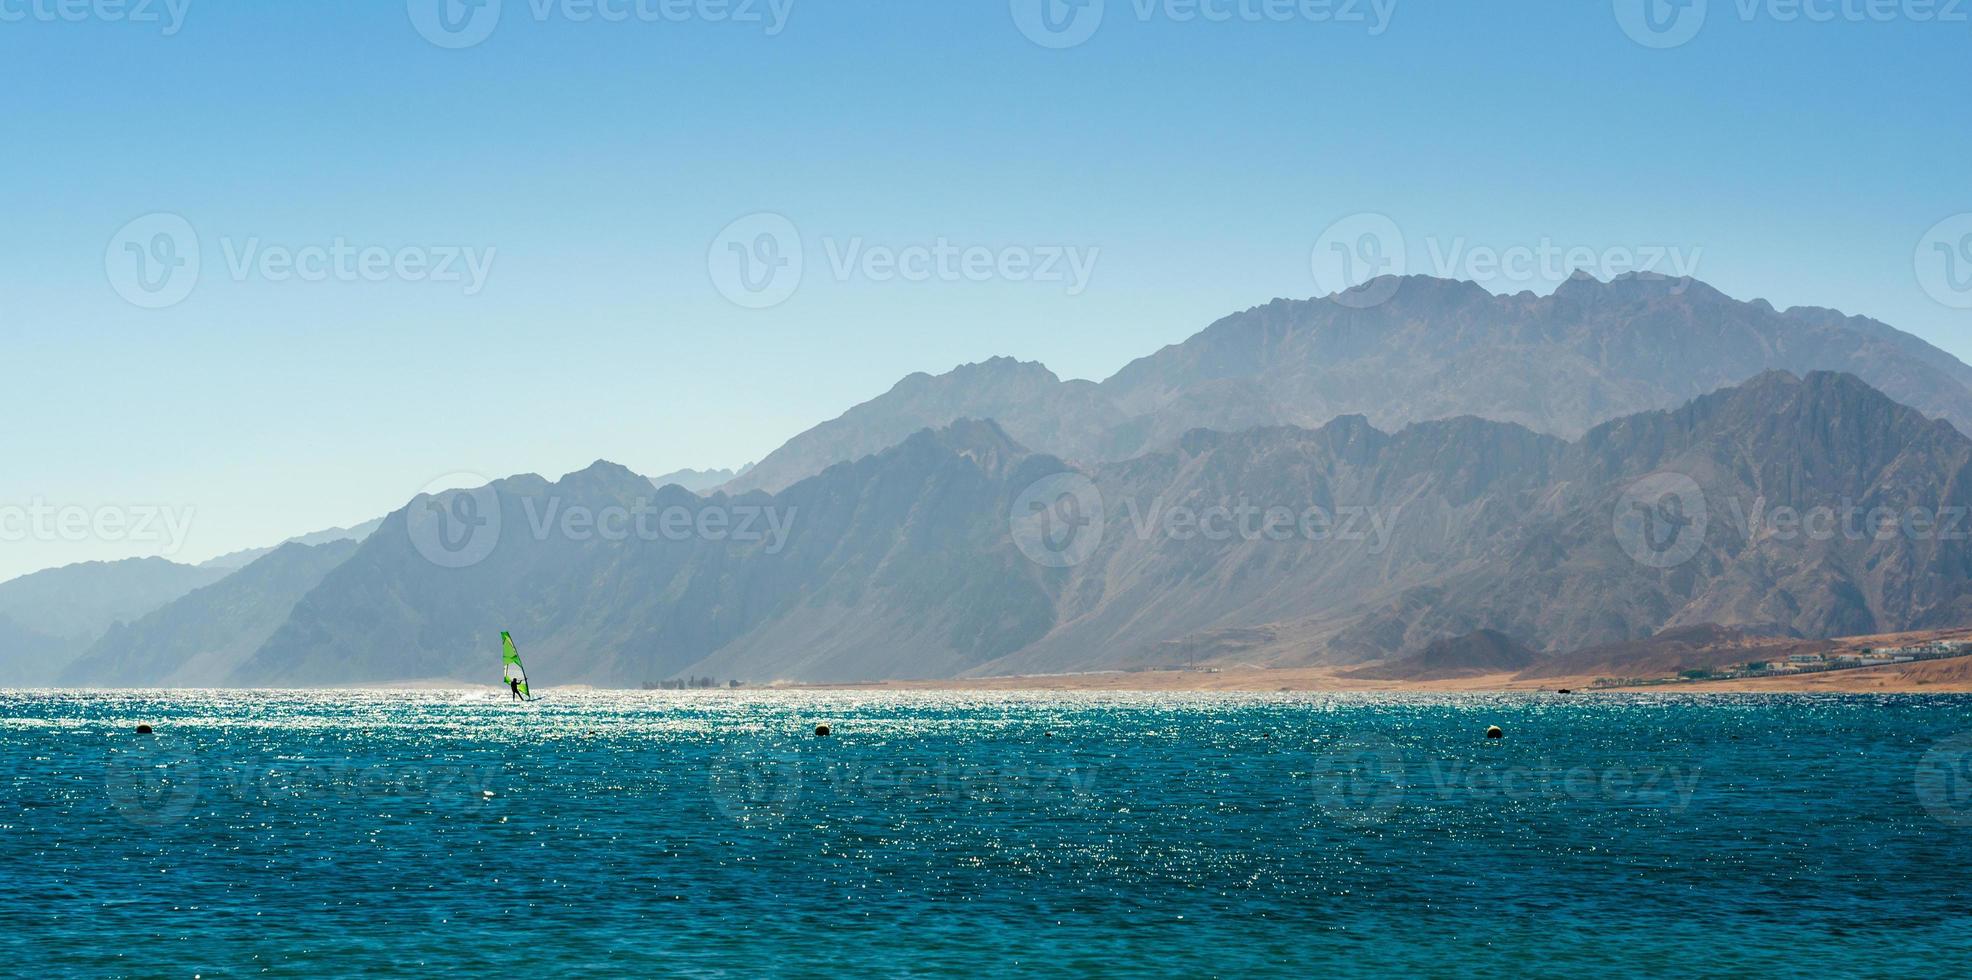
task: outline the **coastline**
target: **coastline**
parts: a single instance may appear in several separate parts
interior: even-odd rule
[[[773,690],[934,691],[1069,691],[1251,693],[1314,692],[1355,693],[1537,693],[1569,688],[1575,696],[1644,692],[1691,694],[1774,693],[1972,693],[1972,658],[1859,668],[1791,676],[1624,687],[1593,688],[1595,677],[1548,677],[1527,680],[1508,673],[1424,681],[1376,681],[1342,678],[1340,668],[1228,668],[1215,672],[1186,670],[1121,672],[831,684],[776,685]]]

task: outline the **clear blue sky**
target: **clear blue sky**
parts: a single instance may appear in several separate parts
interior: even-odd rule
[[[644,472],[741,464],[915,372],[1006,353],[1095,379],[1230,312],[1280,296],[1316,295],[1310,248],[1330,223],[1361,211],[1389,215],[1414,251],[1453,245],[1696,249],[1696,274],[1734,295],[1869,313],[1972,361],[1972,318],[1920,289],[1912,258],[1928,228],[1971,207],[1972,23],[1791,21],[1717,0],[1687,44],[1656,50],[1631,40],[1608,0],[1471,4],[1399,0],[1388,25],[1282,20],[1182,21],[1176,8],[1110,0],[1087,42],[1058,50],[1030,42],[1008,2],[795,1],[778,35],[763,24],[579,20],[580,1],[508,0],[480,43],[450,50],[425,39],[404,2],[191,0],[180,24],[61,20],[51,0],[4,0],[0,35],[0,334],[5,353],[2,504],[193,507],[184,561],[385,513],[443,474],[564,473],[605,457]],[[1101,250],[1085,291],[1046,282],[837,280],[826,246],[933,244]],[[230,270],[228,250],[327,246],[341,239],[356,247],[493,249],[493,266],[477,294],[456,282],[289,281]],[[707,252],[730,221],[764,210],[787,216],[806,245],[802,286],[777,307],[747,310],[714,289]],[[189,297],[157,311],[123,301],[105,268],[118,229],[157,211],[182,215],[198,236],[202,269]],[[0,541],[0,579],[48,565],[161,551],[160,543],[94,540]],[[1492,289],[1549,289],[1551,282],[1486,282]]]

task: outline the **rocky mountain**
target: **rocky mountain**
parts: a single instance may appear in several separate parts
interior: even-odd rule
[[[72,686],[223,687],[242,663],[254,654],[291,615],[293,607],[331,571],[355,553],[360,542],[352,537],[317,544],[287,543],[220,581],[194,591],[133,622],[116,625],[64,670],[59,683]]]
[[[361,541],[372,535],[382,522],[382,518],[378,518],[350,528],[335,528],[295,537],[272,547],[248,549],[228,554],[202,563],[202,567],[238,570],[270,554],[289,543],[311,546],[347,541]]]
[[[1846,375],[1771,373],[1672,410],[1644,413],[1601,425],[1573,444],[1514,425],[1468,418],[1421,423],[1387,435],[1355,416],[1319,428],[1188,434],[1176,450],[1100,467],[1090,477],[1106,507],[1101,545],[1057,582],[1059,622],[1047,636],[975,673],[1030,673],[1213,660],[1261,664],[1349,663],[1417,652],[1439,638],[1491,628],[1550,654],[1650,636],[1667,627],[1715,622],[1793,636],[1820,637],[1952,624],[1972,618],[1972,558],[1961,519],[1972,502],[1972,441]],[[1242,507],[1314,508],[1337,526],[1351,514],[1357,533],[1199,534],[1199,513]],[[1847,530],[1840,523],[1870,514],[1920,517],[1912,529]],[[1146,522],[1133,518],[1162,507],[1167,516]]]
[[[965,365],[937,377],[919,372],[903,379],[887,393],[800,434],[723,488],[739,494],[756,489],[777,491],[840,462],[852,461],[895,445],[921,430],[942,428],[964,419],[991,419],[1022,445],[1048,447],[1047,451],[1072,459],[1095,455],[1106,431],[1125,420],[1093,382],[1064,381],[1040,364],[997,357],[984,363]]]
[[[0,687],[19,687],[45,683],[48,679],[46,663],[51,660],[65,657],[70,644],[60,639],[35,631],[0,616]]]
[[[1387,680],[1423,680],[1455,678],[1519,672],[1535,666],[1541,659],[1540,654],[1524,644],[1495,630],[1483,629],[1463,635],[1436,640],[1415,654],[1348,672],[1344,676],[1360,679]]]
[[[1761,299],[1741,303],[1698,281],[1633,274],[1604,283],[1580,274],[1549,295],[1495,296],[1474,283],[1415,276],[1375,283],[1365,289],[1389,300],[1366,308],[1334,298],[1276,301],[1223,318],[1188,340],[1132,362],[1102,384],[1059,380],[1042,365],[998,359],[936,376],[912,375],[891,391],[797,436],[728,490],[779,489],[826,467],[892,446],[913,432],[967,418],[992,418],[1029,448],[1087,465],[1168,449],[1194,427],[1233,432],[1266,424],[1317,427],[1342,415],[1359,414],[1387,432],[1421,421],[1471,415],[1572,439],[1608,419],[1678,404],[1773,369],[1799,374],[1825,370],[1853,373],[1899,401],[1972,432],[1972,369],[1932,345],[1877,321],[1817,308],[1777,310]]]
[[[993,422],[961,421],[799,481],[777,493],[695,495],[604,462],[553,482],[532,475],[413,501],[342,560],[285,550],[246,569],[255,575],[180,603],[102,643],[105,670],[204,678],[232,663],[226,684],[267,686],[487,679],[499,630],[514,630],[542,683],[624,686],[684,676],[809,681],[1036,673],[1187,664],[1352,664],[1418,655],[1405,669],[1506,664],[1708,623],[1785,637],[1829,637],[1960,624],[1972,619],[1972,440],[1846,375],[1769,373],[1680,406],[1609,421],[1571,442],[1518,425],[1463,416],[1383,431],[1356,415],[1319,426],[1186,432],[1170,449],[1084,468],[1026,449]]]
[[[1548,295],[1495,296],[1473,283],[1412,276],[1370,287],[1395,291],[1388,301],[1362,309],[1329,299],[1275,302],[1225,318],[1189,340],[1127,365],[1103,387],[1132,414],[1154,411],[1210,380],[1249,380],[1305,423],[1357,412],[1384,428],[1466,414],[1524,425],[1536,431],[1572,438],[1611,418],[1674,405],[1772,369],[1802,374],[1823,369],[1853,373],[1901,402],[1972,431],[1972,368],[1912,336],[1875,321],[1810,307],[1778,311],[1764,301],[1739,302],[1698,281],[1632,274],[1606,283],[1579,274]]]
[[[11,624],[0,626],[0,665],[9,665],[10,674],[6,683],[24,685],[52,683],[67,663],[117,623],[134,620],[196,589],[226,577],[230,569],[192,567],[156,557],[112,562],[91,562],[38,572],[0,584],[0,623]]]
[[[694,493],[705,493],[745,476],[754,469],[754,464],[749,463],[736,469],[697,470],[685,469],[650,478],[651,485],[658,487],[676,485]]]
[[[1033,568],[1008,539],[1003,515],[1010,497],[1029,481],[1030,457],[991,423],[969,423],[911,437],[892,449],[824,472],[776,495],[698,497],[675,486],[657,489],[626,469],[605,462],[552,483],[531,475],[411,503],[297,603],[289,618],[231,678],[246,685],[302,685],[495,676],[493,654],[498,630],[513,630],[543,682],[630,686],[691,673],[723,677],[948,676],[1016,649],[1049,626],[1049,606]],[[480,526],[490,542],[473,562],[448,568],[419,547],[422,523],[474,510],[497,520]]]

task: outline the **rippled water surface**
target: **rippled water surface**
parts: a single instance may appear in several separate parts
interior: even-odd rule
[[[1761,972],[1785,975],[1953,973],[1972,964],[1972,697],[1126,696],[768,693],[562,694],[525,706],[475,693],[98,694],[18,692],[0,703],[0,970],[25,975],[431,974],[436,972],[863,975],[1181,973],[1186,975]]]

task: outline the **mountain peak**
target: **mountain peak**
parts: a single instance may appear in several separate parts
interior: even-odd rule
[[[924,429],[912,436],[908,442],[935,446],[962,455],[996,463],[1000,460],[1029,454],[1028,450],[1006,433],[998,423],[991,419],[962,418],[942,427]]]
[[[892,388],[893,393],[909,394],[933,388],[942,384],[976,385],[985,384],[1002,384],[1014,381],[1033,383],[1054,384],[1059,382],[1058,376],[1041,362],[1020,360],[1010,356],[995,356],[984,361],[961,364],[942,374],[935,375],[925,372],[915,372],[905,377]]]
[[[581,492],[641,492],[650,489],[650,482],[623,465],[605,460],[599,460],[585,469],[565,475],[555,486],[565,490]]]
[[[1605,283],[1586,270],[1578,270],[1555,289],[1553,296],[1557,299],[1587,304],[1602,302],[1632,302],[1683,298],[1710,301],[1731,301],[1707,283],[1688,276],[1671,276],[1649,271],[1633,271],[1620,274]]]
[[[1474,281],[1419,274],[1378,276],[1350,289],[1319,298],[1316,302],[1327,302],[1346,307],[1354,307],[1352,303],[1338,301],[1338,297],[1354,295],[1373,296],[1389,295],[1393,303],[1434,306],[1484,302],[1491,302],[1495,297]]]

